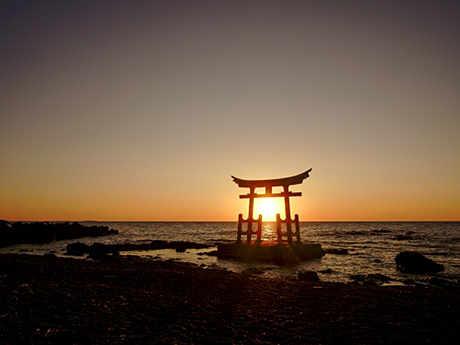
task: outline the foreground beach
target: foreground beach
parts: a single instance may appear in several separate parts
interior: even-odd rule
[[[460,333],[460,305],[459,290],[412,287],[385,287],[332,283],[311,283],[287,280],[268,279],[216,270],[205,269],[169,261],[145,261],[130,257],[110,257],[100,261],[78,260],[51,256],[15,255],[0,255],[0,343],[7,344],[27,343],[42,344],[196,344],[211,343],[222,344],[243,343],[266,344],[270,343],[339,344],[457,344]]]

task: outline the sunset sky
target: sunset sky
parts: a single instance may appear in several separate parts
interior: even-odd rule
[[[237,187],[230,175],[248,179],[287,177],[313,168],[309,178],[291,190],[303,192],[303,196],[292,200],[293,213],[298,213],[301,221],[366,220],[460,220],[460,1],[231,1],[10,1],[0,2],[0,220],[237,220],[238,213],[247,214],[247,200],[237,198],[248,191]]]

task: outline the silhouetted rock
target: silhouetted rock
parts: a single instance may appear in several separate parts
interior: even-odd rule
[[[112,252],[110,249],[110,247],[104,244],[98,242],[94,242],[88,249],[88,253],[96,252],[96,251],[100,252],[104,252],[107,253]]]
[[[419,279],[407,279],[402,281],[406,285],[421,287],[430,287],[446,289],[460,289],[460,282],[437,277],[427,277],[429,278]]]
[[[415,239],[411,236],[410,235],[406,235],[402,234],[403,235],[399,235],[395,237],[394,238],[394,239],[399,240],[411,240]]]
[[[10,228],[9,222],[5,220],[1,219],[0,222],[0,231],[2,231],[6,228],[10,229],[8,228]]]
[[[207,248],[211,247],[210,245],[181,241],[170,242],[164,241],[152,241],[151,243],[135,244],[128,243],[122,244],[104,244],[97,242],[93,243],[91,246],[78,242],[68,245],[65,255],[75,255],[80,256],[86,253],[89,254],[88,258],[95,259],[100,259],[105,258],[108,254],[119,255],[120,251],[154,250],[159,249],[174,249],[178,252],[185,252],[188,248],[193,248],[197,249],[202,248]]]
[[[90,253],[90,247],[87,245],[80,242],[75,242],[77,243],[68,244],[66,247],[66,251],[65,255],[68,255],[81,256],[86,253]]]
[[[10,224],[10,223],[5,220],[0,220],[0,247],[4,247],[9,245],[13,242],[11,240],[12,234],[12,230]]]
[[[212,250],[214,251],[205,252],[197,253],[197,255],[201,255],[214,256],[218,256],[218,251],[216,250]]]
[[[164,249],[174,249],[178,252],[184,252],[188,249],[199,249],[208,248],[212,246],[210,245],[197,243],[184,241],[176,241],[170,242],[159,240],[150,243],[134,244],[130,243],[109,245],[109,244],[94,243],[91,247],[91,251],[96,250],[103,251],[109,253],[124,251],[151,250]]]
[[[435,277],[429,277],[424,281],[430,286],[442,288],[451,289],[459,289],[460,287],[460,282],[457,282],[441,278]]]
[[[256,267],[249,267],[242,271],[243,274],[252,274],[259,275],[264,273],[264,271]]]
[[[391,231],[386,229],[374,229],[376,230],[372,230],[371,233],[378,234],[391,233]]]
[[[107,257],[108,256],[107,252],[97,250],[93,250],[88,256],[89,259],[101,260]]]
[[[177,246],[175,249],[176,252],[186,252],[187,248],[186,246]]]
[[[94,237],[118,234],[117,230],[110,229],[106,226],[96,226],[96,225],[88,227],[75,222],[71,224],[67,222],[62,223],[37,222],[31,223],[15,222],[10,226],[8,222],[2,220],[0,223],[0,246],[3,247],[13,244],[26,243],[32,244],[37,243],[48,243],[56,240],[73,239],[84,237]]]
[[[418,252],[413,252],[405,251],[398,254],[395,259],[396,264],[398,270],[404,273],[433,273],[438,272],[444,270],[444,267],[430,259],[426,258],[425,256]]]
[[[354,236],[359,235],[363,235],[365,234],[361,231],[351,231],[344,233],[347,235],[352,235]]]
[[[331,249],[325,249],[325,252],[328,254],[342,255],[346,255],[349,254],[348,250],[346,249],[338,249],[335,248]]]
[[[376,273],[377,274],[373,274],[359,275],[361,274],[354,275],[350,275],[349,277],[350,279],[363,285],[382,285],[382,284],[390,281],[393,280],[393,279],[384,275]]]
[[[298,273],[298,280],[301,281],[305,281],[310,282],[319,281],[319,277],[316,271],[301,271],[299,272]]]

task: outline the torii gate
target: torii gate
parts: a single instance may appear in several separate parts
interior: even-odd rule
[[[243,215],[239,213],[237,239],[237,243],[242,243],[241,238],[243,234],[247,234],[247,244],[251,244],[253,232],[252,227],[254,222],[258,222],[258,228],[256,232],[256,243],[261,243],[262,215],[259,215],[258,220],[253,219],[254,198],[275,197],[283,197],[284,199],[286,220],[281,220],[280,214],[276,214],[277,234],[278,243],[283,243],[283,235],[287,236],[287,243],[292,244],[294,234],[296,237],[296,243],[301,243],[300,234],[299,217],[296,213],[294,221],[291,219],[290,202],[290,197],[295,196],[301,196],[302,192],[295,192],[289,191],[289,186],[292,185],[300,184],[309,176],[309,172],[313,169],[309,169],[301,174],[285,178],[262,180],[245,180],[232,176],[233,180],[239,187],[248,188],[250,189],[248,194],[240,195],[240,199],[249,199],[249,210],[247,220],[243,219]],[[272,187],[283,187],[282,193],[272,193]],[[255,193],[255,188],[265,188],[265,194],[259,194]],[[281,223],[286,223],[286,233],[282,234]],[[243,233],[242,228],[243,223],[248,223],[247,231]],[[295,223],[296,230],[293,234],[292,227],[292,223]]]

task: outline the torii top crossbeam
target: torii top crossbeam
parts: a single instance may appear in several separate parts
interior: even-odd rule
[[[265,187],[282,186],[286,186],[300,184],[309,176],[309,172],[313,169],[310,169],[302,173],[294,176],[283,178],[274,179],[258,180],[246,180],[242,179],[232,176],[234,182],[240,187],[246,187],[250,188]]]

